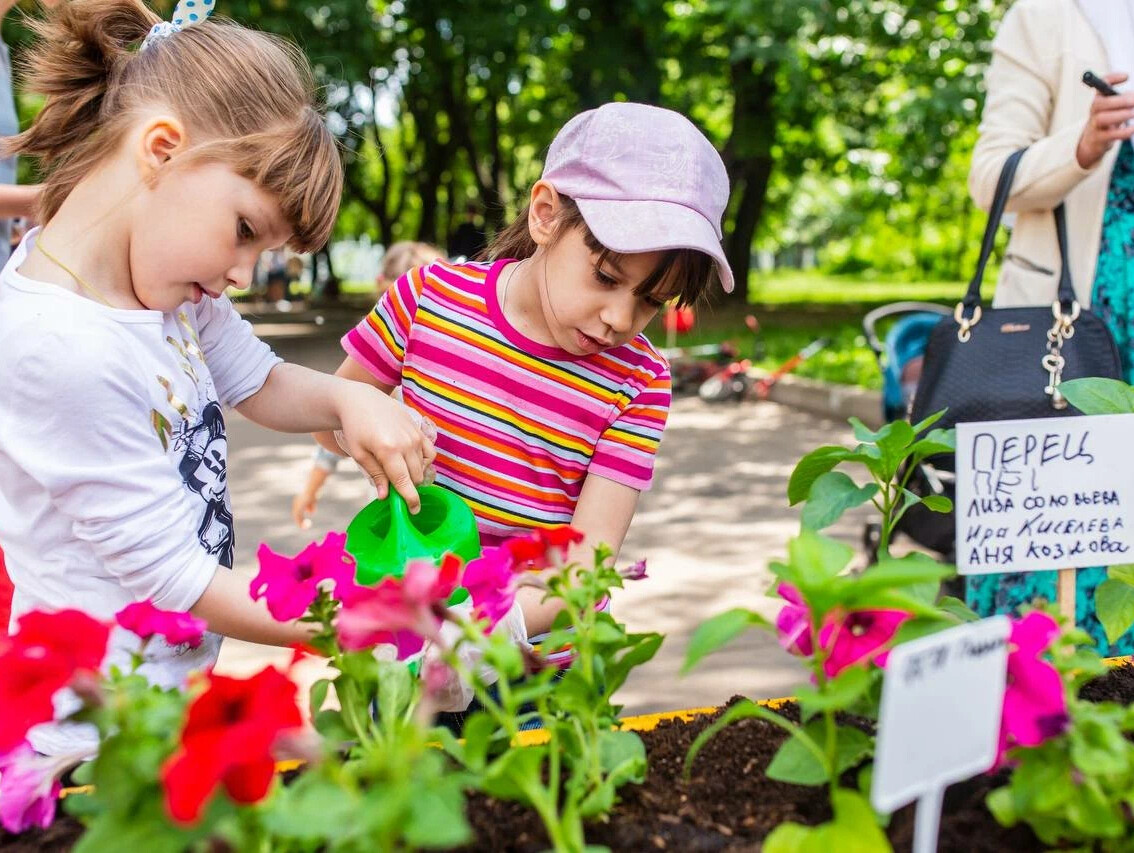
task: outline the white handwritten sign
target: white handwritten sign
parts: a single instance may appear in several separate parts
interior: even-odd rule
[[[956,627],[897,646],[889,655],[883,686],[870,801],[879,812],[889,812],[918,799],[914,851],[933,850],[939,821],[942,795],[946,786],[987,770],[995,762],[1004,694],[1010,623],[1007,617],[997,616]]]
[[[1134,561],[1134,520],[1127,517],[1128,508],[1134,507],[1134,414],[957,424],[956,469],[956,550],[958,571],[962,574],[1044,570],[1120,564]]]

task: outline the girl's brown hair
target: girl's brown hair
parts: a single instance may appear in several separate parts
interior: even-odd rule
[[[342,183],[342,169],[335,140],[315,107],[313,80],[306,59],[296,47],[276,37],[221,20],[209,20],[156,40],[140,51],[143,40],[160,18],[139,0],[72,0],[60,4],[31,25],[39,38],[23,62],[25,89],[47,96],[44,107],[28,130],[0,144],[3,153],[35,155],[47,171],[38,218],[49,221],[75,186],[119,146],[129,126],[148,108],[168,108],[184,123],[190,148],[176,159],[221,161],[274,196],[294,234],[290,244],[299,251],[317,250],[328,241],[337,215]]]
[[[693,305],[702,297],[711,284],[716,274],[715,261],[705,253],[691,249],[673,249],[664,251],[658,263],[648,276],[634,289],[638,296],[652,296],[663,283],[674,285],[667,287],[667,298],[676,298],[678,306]],[[528,227],[529,205],[526,205],[517,218],[508,226],[496,234],[481,256],[488,260],[507,258],[521,259],[533,256],[537,247]],[[601,265],[606,259],[617,265],[623,255],[607,248],[594,236],[573,199],[559,193],[558,197],[562,204],[556,220],[555,242],[572,228],[581,228],[586,246],[598,256],[597,263]]]

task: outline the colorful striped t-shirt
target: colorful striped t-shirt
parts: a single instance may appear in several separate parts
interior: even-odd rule
[[[473,507],[485,546],[536,528],[570,523],[587,474],[600,476],[643,491],[652,481],[654,455],[665,425],[670,403],[670,373],[665,359],[641,334],[627,344],[594,355],[580,356],[530,340],[507,322],[499,305],[496,289],[498,273],[508,261],[490,263],[435,263],[409,271],[386,292],[369,315],[341,339],[345,351],[385,385],[402,385],[404,401],[437,424],[436,482],[460,494]]]

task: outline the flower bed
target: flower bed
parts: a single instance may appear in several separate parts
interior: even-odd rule
[[[625,786],[608,823],[588,826],[588,843],[607,845],[613,851],[738,851],[758,849],[760,839],[782,822],[790,820],[812,825],[831,819],[825,788],[778,784],[762,772],[787,735],[780,729],[760,719],[745,719],[726,728],[701,751],[688,782],[682,779],[682,765],[692,741],[721,711],[685,718],[662,719],[655,728],[642,732],[651,768],[644,784]],[[938,850],[971,853],[1038,850],[1043,846],[1026,827],[1003,828],[994,820],[983,802],[986,795],[1007,780],[1005,770],[952,786],[947,793]],[[534,853],[548,849],[539,818],[522,806],[473,795],[466,810],[478,840],[460,850],[469,853]],[[0,853],[51,853],[69,850],[83,830],[74,818],[62,817],[52,827],[15,836],[0,833]],[[1134,665],[1125,664],[1086,686],[1081,694],[1092,701],[1107,700],[1134,703]],[[908,848],[912,840],[913,806],[895,813],[886,834],[897,849]],[[781,709],[792,717],[790,705]]]

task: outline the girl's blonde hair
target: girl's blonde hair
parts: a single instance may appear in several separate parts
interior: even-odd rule
[[[388,282],[392,282],[406,272],[415,267],[428,264],[444,255],[441,249],[433,245],[424,242],[410,241],[398,241],[390,245],[385,252],[380,273],[381,277]]]
[[[708,254],[692,249],[674,249],[664,251],[654,269],[634,290],[638,296],[651,296],[665,282],[671,284],[667,298],[676,298],[678,307],[691,306],[701,299],[717,275],[715,263]],[[523,259],[533,256],[538,247],[531,235],[528,223],[530,205],[526,205],[515,220],[496,235],[479,257],[486,260],[511,259]],[[558,194],[561,205],[556,218],[555,242],[572,229],[581,229],[586,247],[597,256],[598,265],[608,259],[616,263],[621,259],[622,254],[609,249],[598,240],[587,225],[576,203],[569,196]]]
[[[293,232],[292,247],[302,252],[318,249],[328,241],[337,215],[342,185],[342,169],[335,140],[316,109],[311,71],[302,52],[282,39],[214,18],[154,41],[142,51],[138,48],[159,17],[139,0],[72,0],[60,4],[31,25],[39,39],[23,63],[25,89],[47,96],[44,107],[28,130],[0,144],[4,154],[27,154],[39,158],[47,173],[39,211],[40,221],[49,221],[75,186],[118,148],[128,128],[148,108],[168,108],[185,124],[189,147],[185,157],[224,163],[274,196]]]

